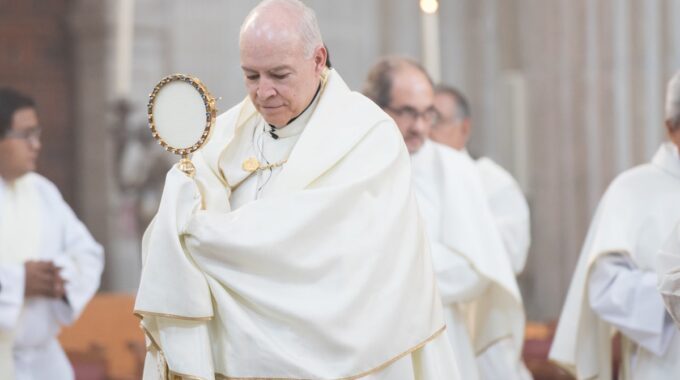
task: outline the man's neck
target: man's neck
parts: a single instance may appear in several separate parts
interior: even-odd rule
[[[314,102],[319,94],[321,87],[321,82],[319,82],[316,91],[314,95],[308,103],[306,107],[297,115],[288,121],[285,125],[281,126],[277,126],[272,124],[268,124],[272,127],[277,129],[279,128],[283,128],[291,124],[307,111]]]

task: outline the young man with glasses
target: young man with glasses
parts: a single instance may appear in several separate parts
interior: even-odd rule
[[[60,326],[72,324],[97,290],[103,266],[103,254],[101,246],[95,242],[85,227],[77,218],[52,183],[34,172],[41,147],[40,137],[41,133],[34,101],[12,89],[0,87],[0,374],[0,378],[22,380],[45,379],[70,380],[75,376],[68,360],[57,340]]]
[[[428,233],[437,282],[444,307],[448,338],[454,348],[455,355],[464,379],[525,379],[530,377],[520,360],[525,320],[520,293],[500,236],[494,225],[474,163],[468,156],[427,139],[433,124],[437,122],[439,115],[434,106],[434,93],[432,81],[420,65],[407,59],[394,57],[381,60],[370,71],[363,92],[394,119],[411,156],[413,186]]]

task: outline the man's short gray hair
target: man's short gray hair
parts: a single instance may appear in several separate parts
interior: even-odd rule
[[[469,103],[465,95],[458,89],[452,86],[439,84],[435,88],[435,94],[443,94],[448,96],[452,98],[456,107],[456,118],[460,120],[469,119],[471,116],[471,112],[470,108]]]
[[[677,71],[668,83],[666,97],[665,117],[667,122],[671,127],[672,131],[676,131],[680,129],[680,71]]]
[[[392,56],[383,58],[374,65],[369,72],[363,88],[363,94],[382,108],[388,107],[391,102],[391,94],[394,75],[400,69],[409,66],[421,71],[432,86],[433,82],[425,69],[417,62],[409,58]]]
[[[306,58],[310,58],[313,54],[316,48],[323,45],[323,41],[315,12],[299,0],[264,0],[251,10],[241,26],[240,35],[242,35],[245,28],[251,19],[255,17],[258,13],[272,6],[279,6],[283,8],[291,14],[298,16],[298,23],[297,27],[299,31],[303,44],[304,52]]]

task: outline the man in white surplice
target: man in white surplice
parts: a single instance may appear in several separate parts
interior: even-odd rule
[[[655,268],[659,251],[675,225],[680,214],[680,158],[678,154],[680,117],[680,75],[676,74],[669,83],[667,94],[666,125],[671,141],[662,144],[650,163],[633,168],[621,174],[612,182],[601,200],[589,229],[572,281],[549,357],[561,364],[580,379],[611,379],[612,366],[611,337],[617,332],[621,333],[622,364],[620,369],[621,379],[677,379],[680,372],[680,336],[674,327],[657,289],[657,276]]]
[[[408,155],[394,122],[363,95],[350,91],[337,72],[327,67],[327,55],[313,11],[296,0],[273,0],[260,3],[243,22],[240,37],[240,58],[249,97],[219,117],[208,144],[192,158],[197,169],[193,180],[174,168],[168,174],[159,211],[144,236],[142,276],[135,307],[149,340],[144,379],[153,379],[170,374],[173,378],[228,379],[347,379],[420,380],[460,378],[445,331],[443,313],[436,286],[425,233],[411,187]]]
[[[526,263],[530,242],[530,214],[528,204],[520,187],[513,177],[503,168],[488,157],[481,157],[475,161],[489,204],[493,216],[502,238],[516,275],[522,272]],[[448,146],[470,156],[466,148],[472,129],[472,123],[470,107],[466,97],[458,90],[452,87],[439,85],[435,89],[435,96],[434,105],[440,115],[439,121],[432,126],[429,136],[432,140]]]
[[[464,379],[522,379],[530,377],[520,358],[523,341],[525,318],[521,299],[511,265],[491,216],[475,166],[467,155],[427,139],[429,129],[439,116],[433,103],[434,94],[432,83],[426,72],[417,63],[404,58],[392,57],[381,60],[370,70],[363,92],[395,119],[411,156],[414,184],[419,206],[429,233],[437,281],[445,308],[448,335],[453,347]]]
[[[72,368],[57,340],[60,327],[74,322],[98,288],[103,262],[102,250],[62,198],[55,186],[45,178],[33,172],[41,146],[38,119],[33,100],[11,89],[0,89],[0,379],[35,380],[44,379],[71,380],[74,376]]]

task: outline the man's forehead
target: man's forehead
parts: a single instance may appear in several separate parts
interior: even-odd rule
[[[12,124],[11,128],[15,129],[19,127],[19,129],[36,127],[38,124],[38,119],[37,114],[35,108],[31,107],[24,107],[26,108],[21,108],[15,111],[12,117]]]
[[[282,65],[278,65],[271,67],[261,67],[253,66],[253,67],[246,65],[242,65],[242,69],[245,71],[258,71],[277,72],[281,72],[285,71],[294,70],[294,66],[287,64],[280,64]]]

